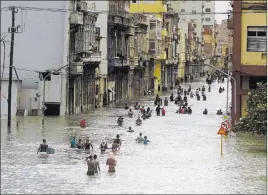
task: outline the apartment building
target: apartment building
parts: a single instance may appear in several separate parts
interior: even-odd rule
[[[100,46],[99,37],[100,39],[99,32],[100,34],[99,27],[97,31],[96,24],[98,13],[94,10],[96,10],[95,4],[84,1],[70,1],[70,11],[69,49],[69,62],[70,66],[68,80],[68,106],[69,114],[74,114],[78,113],[87,112],[93,108],[98,107],[99,89],[99,79],[96,75],[96,71],[101,61],[101,53],[99,50]]]
[[[232,111],[232,116],[233,122],[238,121],[240,117],[245,116],[246,112],[245,110],[248,97],[248,92],[256,89],[258,82],[267,82],[267,20],[266,1],[233,1],[233,10],[234,14],[230,17],[233,18],[233,41],[234,39],[233,48],[233,71],[232,73],[236,81],[236,90],[234,93],[235,87],[232,88],[233,92]]]

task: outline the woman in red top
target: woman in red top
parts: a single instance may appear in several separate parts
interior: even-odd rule
[[[164,108],[164,106],[161,111],[162,112],[162,116],[165,116],[165,112],[166,112]]]

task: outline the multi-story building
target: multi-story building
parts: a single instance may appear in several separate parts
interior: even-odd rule
[[[180,9],[180,19],[184,19],[188,22],[193,22],[194,24],[196,34],[197,32],[197,37],[202,38],[202,34],[203,28],[209,28],[213,29],[215,21],[215,1],[179,1],[179,5],[178,6]]]
[[[60,12],[59,9],[67,10],[69,5],[69,1],[3,1],[1,4],[1,34],[1,38],[4,38],[4,41],[10,41],[10,31],[7,30],[11,27],[11,11],[3,7],[16,6],[15,22],[15,26],[17,30],[15,34],[13,64],[17,70],[18,76],[21,81],[21,86],[18,93],[18,101],[12,103],[12,113],[17,114],[13,110],[17,108],[23,111],[28,110],[30,115],[37,115],[42,113],[43,93],[44,85],[43,76],[49,72],[58,70],[62,67],[61,71],[50,76],[46,77],[45,94],[44,103],[46,107],[45,114],[62,115],[66,115],[66,70],[68,62],[68,40],[69,12]],[[1,41],[1,62],[3,62],[4,52],[5,56],[4,67],[8,66],[9,58],[9,42],[6,43],[5,49],[2,49],[5,42]],[[4,79],[8,78],[8,69],[4,68]],[[39,12],[29,8],[30,7],[38,8]],[[14,80],[18,80],[13,71]],[[56,8],[49,11],[45,8]],[[12,100],[16,93],[12,94]]]
[[[203,54],[208,58],[212,58],[210,57],[214,56],[214,43],[213,30],[211,29],[204,29],[204,31],[202,32],[204,43],[204,47]]]
[[[248,92],[255,90],[258,82],[267,82],[267,24],[266,1],[246,1],[233,1],[233,48],[233,70],[232,74],[236,81],[236,87],[237,88],[232,87],[233,92],[232,105],[232,116],[233,122],[237,121],[241,117],[245,116],[246,112],[245,110],[246,106],[246,102],[248,97]],[[231,83],[234,85],[235,83]]]
[[[150,62],[149,49],[149,16],[145,14],[139,13],[134,13],[133,16],[134,18],[135,34],[131,39],[130,52],[131,50],[130,59],[132,70],[130,73],[133,76],[129,79],[131,79],[132,85],[130,85],[130,90],[132,90],[132,93],[130,93],[130,97],[136,97],[144,95],[144,90],[147,91],[152,87],[151,82],[151,78],[153,78],[153,67]],[[132,12],[131,7],[130,8],[130,12]]]
[[[164,30],[162,33],[163,25],[163,13],[167,12],[166,3],[165,1],[132,1],[130,5],[130,9],[132,13],[147,13],[149,17],[150,24],[149,33],[149,45],[150,57],[154,62],[154,83],[153,87],[155,92],[161,90],[162,86],[161,75],[163,75],[165,70],[165,66],[166,54],[164,51],[164,39],[166,31]]]
[[[93,108],[98,107],[99,103],[99,79],[96,75],[96,70],[98,74],[98,68],[101,61],[101,53],[99,50],[100,46],[99,43],[99,28],[97,33],[96,30],[96,23],[98,14],[95,10],[95,4],[84,1],[70,1],[70,9],[71,11],[70,16],[69,53],[69,62],[70,66],[68,80],[68,108],[69,114],[79,113],[83,112],[87,112]]]
[[[182,28],[178,28],[177,30],[178,34],[178,40],[177,51],[176,51],[179,57],[178,59],[179,63],[178,70],[178,77],[177,77],[179,81],[184,81],[185,77],[185,65],[187,57],[186,48],[188,29],[188,25],[187,27],[187,32],[186,30]]]
[[[167,3],[167,11],[164,15],[164,19],[163,23],[164,23],[163,35],[165,39],[164,41],[165,45],[166,59],[167,57],[166,64],[164,74],[162,74],[162,86],[169,87],[167,88],[173,87],[174,82],[177,78],[177,74],[176,75],[173,73],[177,73],[178,70],[178,59],[176,55],[177,44],[175,38],[174,40],[174,36],[178,36],[178,35],[177,31],[179,18],[177,12],[176,14],[174,10],[171,5],[171,4]]]
[[[132,25],[132,19],[129,13],[129,1],[109,1],[108,27],[108,88],[112,89],[108,98],[109,102],[113,101],[117,101],[128,98],[129,90],[128,91],[129,85],[129,79],[130,63],[129,59],[130,47],[130,36],[133,36],[133,32],[131,31]]]

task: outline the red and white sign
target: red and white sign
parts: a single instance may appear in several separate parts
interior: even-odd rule
[[[221,125],[222,128],[226,129],[226,130],[230,128],[230,122],[226,120],[227,121],[224,121]]]

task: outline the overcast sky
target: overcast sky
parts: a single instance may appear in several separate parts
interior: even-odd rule
[[[229,1],[225,1],[227,0],[223,1],[216,1],[215,4],[215,11],[216,13],[219,12],[228,12],[229,8],[230,9],[229,5]],[[220,24],[221,20],[223,20],[228,18],[227,14],[216,14],[215,18],[216,18],[218,24],[219,22]]]

